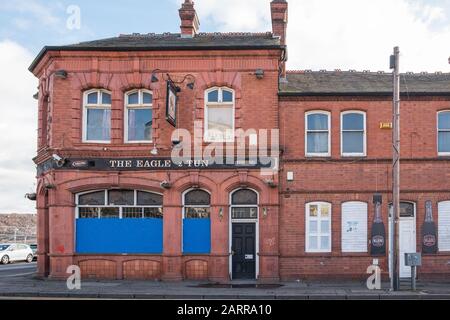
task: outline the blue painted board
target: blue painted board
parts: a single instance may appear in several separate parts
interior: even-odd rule
[[[162,254],[163,250],[163,219],[77,219],[76,224],[76,252],[83,254]]]
[[[211,219],[183,219],[183,254],[209,254],[211,251]]]

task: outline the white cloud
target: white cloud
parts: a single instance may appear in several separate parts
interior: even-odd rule
[[[450,70],[447,61],[450,54],[450,26],[441,22],[450,20],[449,5],[445,0],[435,1],[433,5],[409,0],[291,0],[289,4],[289,22],[288,27],[289,69],[329,69],[388,70],[388,57],[392,52],[394,46],[400,46],[402,57],[401,63],[403,71],[443,71]],[[229,0],[225,3],[220,0],[196,0],[195,4],[201,21],[213,22],[220,31],[270,31],[270,0]],[[439,22],[443,23],[440,28],[435,28]],[[174,0],[180,4],[183,0]]]
[[[0,69],[2,73],[0,80],[1,111],[0,126],[0,213],[18,212],[23,213],[35,213],[35,203],[24,198],[24,194],[35,190],[35,167],[31,159],[36,153],[37,106],[37,102],[31,97],[37,90],[37,81],[27,68],[33,58],[30,52],[15,42],[6,40],[0,42]]]
[[[43,5],[39,2],[35,0],[9,0],[0,5],[0,9],[3,9],[17,11],[23,13],[28,13],[32,15],[38,23],[47,26],[56,26],[61,24],[61,19],[56,15],[54,13],[51,6],[47,5]]]

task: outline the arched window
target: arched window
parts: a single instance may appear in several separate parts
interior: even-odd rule
[[[306,252],[331,252],[331,204],[324,202],[313,202],[306,204]]]
[[[306,156],[312,156],[325,157],[331,155],[330,148],[330,128],[331,126],[330,113],[325,111],[310,111],[312,112],[307,112],[305,116],[306,120],[306,126],[305,124],[306,132],[306,147]]]
[[[366,156],[366,116],[365,112],[357,111],[346,111],[341,114],[341,156]]]
[[[438,113],[438,154],[441,155],[446,156],[450,155],[450,112],[448,109],[447,111],[443,111]]]
[[[235,102],[234,91],[231,89],[223,87],[219,88],[211,88],[205,92],[205,141],[210,142],[230,142],[234,141],[235,117]]]
[[[102,190],[92,192],[84,193],[77,195],[77,215],[79,219],[92,218],[112,218],[133,219],[152,218],[163,219],[163,196],[158,194],[136,190]]]
[[[195,189],[197,190],[192,190],[188,192],[184,196],[184,219],[201,219],[210,218],[210,204],[211,198],[209,193],[203,190]]]
[[[95,89],[96,90],[91,90],[84,93],[83,104],[83,142],[102,143],[109,143],[111,139],[111,93],[105,90]]]
[[[152,138],[153,112],[152,113],[153,101],[153,96],[151,92],[147,90],[134,90],[125,94],[125,142],[132,143],[147,143],[151,142]]]
[[[198,189],[194,189],[186,192],[183,196],[183,254],[208,254],[211,250],[211,224],[210,215],[211,197],[209,193],[203,190]]]
[[[250,189],[240,189],[232,193],[231,198],[231,218],[236,220],[243,219],[258,219],[258,194],[254,191]]]

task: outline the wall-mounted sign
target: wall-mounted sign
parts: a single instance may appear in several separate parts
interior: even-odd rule
[[[38,166],[38,175],[53,169],[58,170],[80,170],[84,171],[88,170],[95,171],[127,171],[168,170],[211,169],[245,169],[243,168],[253,169],[270,168],[272,163],[268,160],[256,163],[248,162],[244,163],[237,160],[231,163],[227,163],[224,158],[222,163],[218,163],[213,161],[203,159],[199,160],[191,159],[180,161],[175,161],[169,158],[137,158],[133,159],[107,158],[98,158],[96,159],[67,159],[62,167],[57,166],[52,159]]]
[[[169,123],[175,127],[176,127],[177,119],[177,107],[178,99],[177,94],[178,90],[174,83],[171,81],[167,81],[167,90],[166,111],[166,119]]]
[[[390,122],[380,122],[380,129],[387,129],[385,130],[391,129],[393,128],[393,124]]]
[[[433,220],[432,209],[432,201],[427,201],[425,205],[426,211],[425,220],[422,227],[422,252],[425,254],[433,254],[437,253],[438,249],[437,244],[437,233],[436,226]]]

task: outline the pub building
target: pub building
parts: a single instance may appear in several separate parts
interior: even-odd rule
[[[388,278],[389,216],[391,197],[392,75],[379,71],[286,71],[288,1],[275,0],[270,3],[273,31],[263,33],[201,33],[193,1],[186,0],[180,9],[181,33],[134,34],[70,45],[44,47],[30,67],[30,71],[39,79],[38,109],[39,115],[38,148],[34,160],[37,166],[38,276],[64,279],[68,266],[79,265],[83,278],[110,279],[141,279],[171,281],[194,280],[226,282],[236,279],[270,281],[323,278],[367,278],[366,269],[375,262],[381,267],[383,277]],[[450,273],[450,73],[404,73],[402,79],[401,216],[399,222],[400,277],[411,277],[409,267],[405,266],[403,253],[422,252],[424,262],[418,271],[418,278],[446,278]],[[217,162],[191,157],[177,163],[172,156],[178,149],[188,150],[196,144],[205,149],[214,145],[228,145],[251,156],[251,147],[261,146],[262,137],[251,133],[244,145],[237,143],[234,130],[279,132],[279,164],[269,171],[263,162]]]

